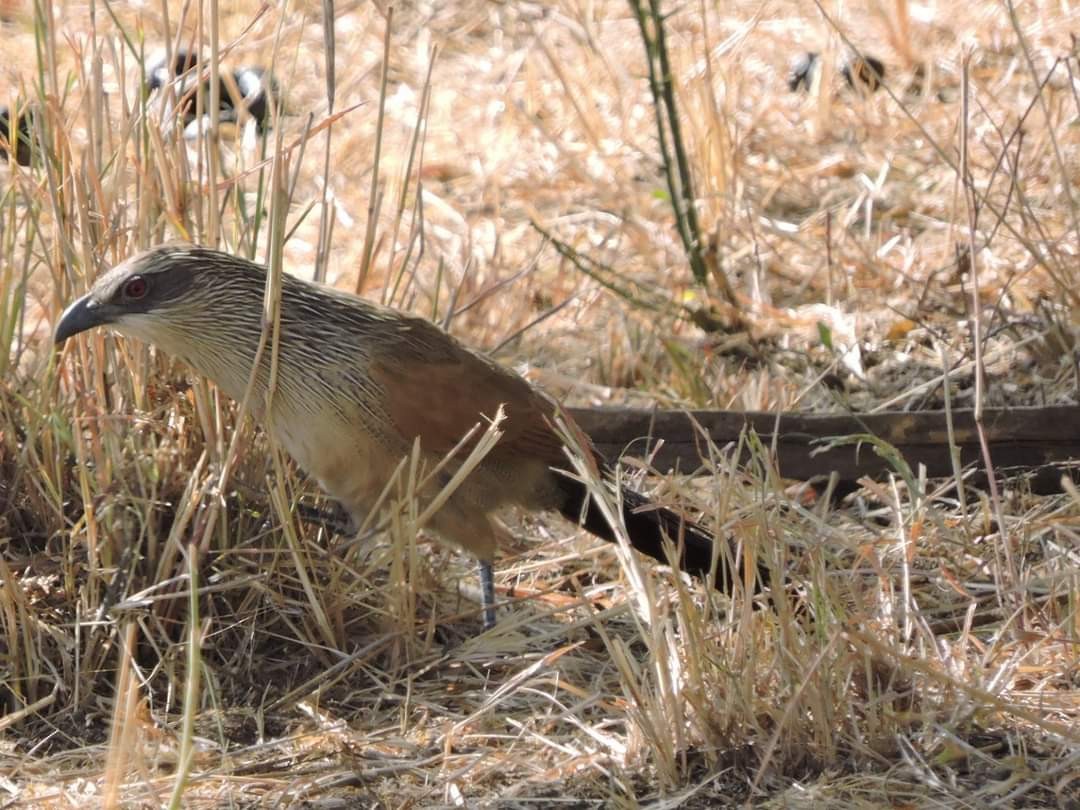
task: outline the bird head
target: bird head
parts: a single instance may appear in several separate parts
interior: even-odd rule
[[[57,344],[95,327],[106,326],[124,336],[139,339],[187,362],[194,370],[218,384],[232,399],[243,400],[263,336],[263,315],[267,276],[265,267],[229,254],[187,244],[171,243],[138,254],[101,276],[86,295],[69,305],[56,324],[54,339]],[[414,321],[349,294],[283,274],[275,350],[262,353],[256,376],[256,394],[270,381],[271,356],[290,373],[280,375],[274,398],[297,411],[319,391],[321,396],[342,395],[358,384],[352,371],[370,354],[372,344],[382,337],[393,341],[400,332],[416,333]]]
[[[235,351],[237,345],[225,346],[240,336],[259,335],[265,274],[258,265],[214,251],[186,244],[170,244],[151,249],[128,259],[99,278],[88,293],[67,307],[56,326],[54,340],[58,345],[75,335],[98,326],[108,326],[124,336],[138,338],[186,359],[198,367],[200,356],[229,349]]]

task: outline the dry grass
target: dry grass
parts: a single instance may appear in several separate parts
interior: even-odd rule
[[[407,471],[388,485],[384,527],[359,543],[296,520],[293,504],[318,494],[257,431],[235,429],[236,409],[170,359],[101,333],[51,353],[50,324],[102,268],[146,245],[179,235],[226,247],[434,317],[475,346],[488,347],[570,402],[819,410],[1076,401],[1078,74],[1067,3],[974,3],[827,5],[780,1],[674,5],[666,27],[703,233],[736,295],[760,360],[746,362],[747,336],[702,333],[685,315],[689,308],[730,320],[726,302],[694,285],[672,221],[638,30],[626,3],[452,3],[395,7],[390,31],[376,4],[337,3],[335,101],[330,113],[321,4],[205,3],[201,14],[158,5],[2,3],[0,95],[36,99],[43,156],[37,166],[0,169],[0,625],[0,801],[6,806],[585,806],[1080,806],[1080,495],[1034,498],[1015,480],[993,495],[903,470],[834,504],[774,475],[765,446],[738,468],[728,447],[712,454],[707,477],[642,479],[663,500],[680,500],[791,578],[802,607],[753,610],[746,597],[719,598],[554,521],[527,519],[499,562],[500,626],[481,635],[470,561],[433,543],[420,529]],[[222,52],[226,63],[271,62],[283,85],[287,113],[265,142],[186,145],[137,92],[139,41],[150,51],[182,26]],[[863,98],[842,89],[833,64],[848,41],[886,59],[890,92]],[[827,55],[822,83],[807,96],[786,91],[787,60],[809,48]],[[597,264],[587,276],[542,239],[534,224]],[[983,336],[985,380],[975,381],[973,322]],[[596,281],[596,275],[634,293],[633,304]],[[905,91],[924,58],[922,95]]]

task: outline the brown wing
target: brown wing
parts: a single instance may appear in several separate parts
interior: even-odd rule
[[[561,441],[553,429],[556,404],[521,377],[470,351],[428,322],[409,318],[399,322],[372,347],[370,374],[383,393],[383,408],[403,440],[409,444],[418,436],[425,451],[440,454],[448,453],[476,423],[492,419],[502,404],[507,418],[503,423],[504,435],[491,453],[491,459],[530,458],[561,466],[565,461]]]

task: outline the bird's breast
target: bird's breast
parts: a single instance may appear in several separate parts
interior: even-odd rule
[[[358,523],[366,517],[397,463],[390,458],[384,443],[359,419],[347,417],[332,407],[299,413],[283,402],[272,402],[270,416],[262,420],[274,438],[307,474],[315,478],[327,493],[342,503]]]

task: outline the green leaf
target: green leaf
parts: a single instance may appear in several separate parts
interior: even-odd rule
[[[833,351],[833,343],[831,330],[828,325],[820,321],[817,323],[819,338],[824,346],[831,351]]]

